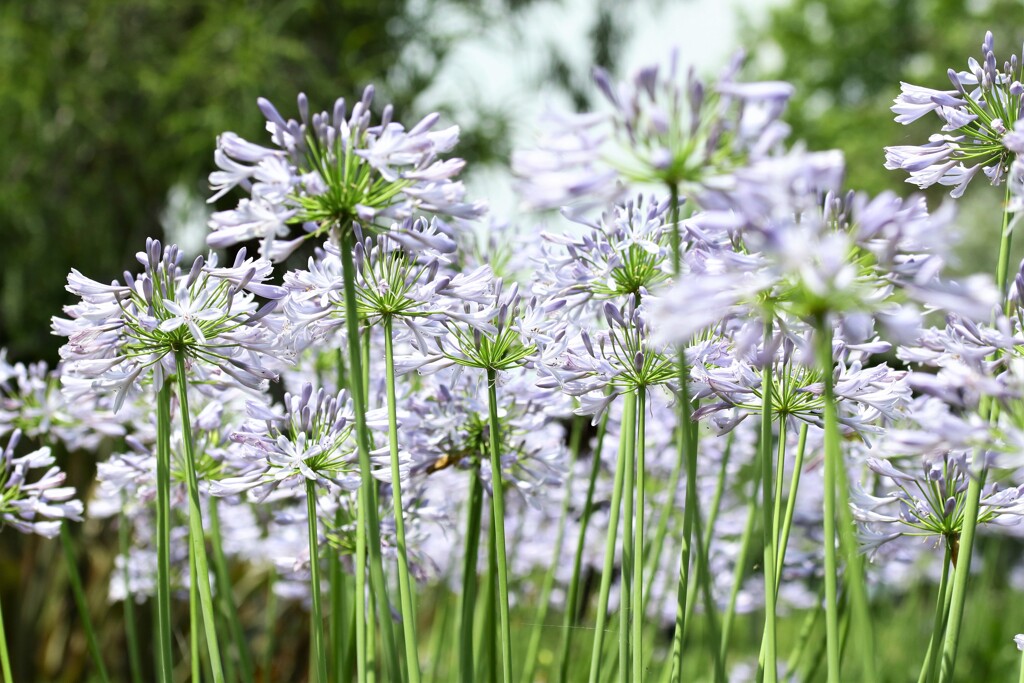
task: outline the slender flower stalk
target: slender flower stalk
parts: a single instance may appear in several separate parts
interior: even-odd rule
[[[949,587],[948,583],[950,571],[953,561],[954,540],[947,538],[945,544],[945,550],[942,567],[942,572],[937,594],[937,600],[932,633],[926,655],[919,678],[919,683],[932,683],[938,669],[937,662],[948,613],[948,605]]]
[[[365,528],[371,586],[380,612],[379,620],[384,656],[392,675],[398,676],[402,669],[399,662],[390,612],[387,586],[383,571],[380,540],[380,530],[376,504],[376,486],[371,473],[370,450],[370,437],[366,419],[366,400],[365,387],[361,381],[354,381],[351,388],[355,415],[355,427],[361,483],[359,498],[359,511],[362,523]],[[339,226],[345,307],[347,311],[357,311],[356,296],[356,275],[352,253],[354,242],[351,225]],[[362,378],[365,370],[360,345],[360,322],[356,315],[346,315],[346,328],[348,347],[348,366],[351,370],[352,377]],[[363,571],[361,565],[356,568],[357,576]],[[362,595],[357,585],[357,595]]]
[[[408,677],[409,683],[419,683],[421,676],[418,656],[417,633],[412,582],[410,578],[407,555],[404,512],[402,500],[401,473],[399,463],[398,427],[392,321],[391,316],[383,318],[383,329],[385,344],[386,386],[388,417],[388,436],[391,466],[391,478],[393,507],[398,556],[399,591]]]
[[[580,578],[587,531],[594,506],[593,501],[598,475],[601,469],[601,458],[609,419],[607,412],[599,423],[596,446],[591,456],[592,460],[588,486],[583,508],[578,525],[578,537],[563,618],[563,631],[559,659],[559,668],[558,683],[567,683],[572,637],[576,629],[574,628],[579,609]]]
[[[190,556],[194,556],[201,610],[212,672],[215,683],[223,683],[224,679],[217,628],[210,581],[205,539],[193,448],[191,421],[189,413],[187,390],[188,386],[186,360],[183,352],[174,352],[179,400],[181,409],[182,437],[184,448],[184,462],[189,504],[189,532]]]
[[[647,407],[646,387],[638,390],[635,445],[636,491],[636,511],[634,521],[633,557],[632,634],[632,678],[625,676],[626,680],[641,682],[643,678],[643,657],[644,595],[643,591],[644,553],[645,494],[646,488],[646,417]],[[622,670],[625,674],[628,666],[627,660],[623,659],[620,664]]]
[[[82,585],[72,539],[65,523],[61,525],[60,537],[68,571],[68,577],[86,636],[89,651],[102,681],[107,683],[110,681],[99,644],[90,616],[85,594]]]
[[[467,522],[464,551],[463,582],[461,594],[461,610],[459,648],[459,669],[462,683],[474,683],[474,650],[473,646],[474,626],[474,608],[476,604],[477,584],[477,568],[483,501],[483,487],[478,476],[473,472],[470,477],[470,487],[467,508]]]
[[[773,501],[772,479],[774,469],[772,460],[773,450],[772,399],[774,392],[773,386],[774,380],[772,357],[774,353],[773,326],[769,317],[764,326],[762,389],[762,403],[760,449],[764,546],[763,551],[765,598],[765,619],[764,642],[765,647],[764,676],[765,683],[775,683],[777,676],[776,630],[776,551],[777,535],[774,508],[778,501]]]
[[[621,425],[621,435],[610,508],[608,527],[598,600],[596,607],[597,612],[588,683],[598,683],[601,671],[601,658],[604,642],[605,626],[608,616],[607,612],[615,555],[616,541],[618,537],[618,526],[626,472],[633,457],[630,446],[631,442],[624,436],[633,432],[636,408],[634,394],[626,394]]]
[[[542,633],[550,604],[550,597],[554,587],[558,563],[552,562],[545,574],[538,597],[538,609],[534,619],[534,624],[530,637],[525,662],[520,674],[520,683],[529,683],[533,682],[541,641]],[[582,434],[585,420],[580,416],[574,416],[570,437],[570,459],[568,467],[570,473],[565,483],[565,495],[559,516],[559,522],[552,551],[553,557],[561,557],[564,538],[570,510],[573,475],[581,448]],[[567,598],[565,605],[566,615],[572,615],[572,606]]]
[[[825,373],[825,443],[824,474],[825,486],[823,502],[824,514],[825,601],[826,619],[826,654],[828,683],[840,683],[840,642],[838,593],[837,589],[838,569],[836,550],[836,509],[837,467],[842,467],[837,420],[831,386],[832,342],[831,324],[823,320],[817,335],[818,361]]]
[[[502,679],[507,683],[512,682],[512,650],[509,608],[507,557],[504,526],[505,522],[503,485],[500,449],[500,432],[501,428],[498,416],[497,381],[496,371],[490,367],[487,371],[490,446],[489,451],[492,473],[492,523],[495,535],[495,547],[498,588],[498,601],[501,635],[501,645]]]
[[[319,536],[317,528],[317,509],[316,502],[317,498],[315,481],[311,479],[306,479],[306,489],[307,523],[309,538],[310,566],[310,582],[312,594],[311,627],[312,649],[313,664],[315,668],[318,683],[328,683],[329,679],[327,673],[327,653],[324,643],[324,626],[321,602],[319,549]]]
[[[3,675],[4,683],[14,683],[10,662],[5,631],[3,623],[3,617],[2,610],[0,610],[0,669]]]
[[[224,553],[220,525],[219,502],[215,497],[209,501],[209,520],[213,567],[218,589],[217,595],[221,605],[221,611],[226,617],[234,646],[237,652],[242,681],[253,680],[254,675],[249,648],[235,602],[227,561]],[[226,664],[231,662],[227,659]]]
[[[124,612],[125,629],[128,651],[129,663],[132,683],[142,683],[143,679],[141,659],[135,614],[135,604],[130,585],[130,571],[128,562],[130,542],[130,523],[129,518],[124,511],[124,500],[122,500],[122,509],[118,523],[119,552],[124,564],[125,599],[122,604]]]
[[[156,615],[158,638],[158,667],[160,683],[173,683],[172,673],[173,665],[171,650],[172,630],[171,626],[170,577],[170,536],[171,520],[170,497],[170,442],[171,420],[170,414],[171,392],[171,384],[166,381],[157,394],[157,508],[156,512],[157,524],[156,540],[157,552],[157,606]]]

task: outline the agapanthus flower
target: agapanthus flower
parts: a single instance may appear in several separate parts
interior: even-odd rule
[[[787,312],[807,321],[823,314],[838,316],[839,320],[871,318],[885,326],[898,339],[912,338],[921,322],[912,302],[950,309],[979,310],[978,299],[937,277],[946,256],[953,217],[949,207],[929,215],[922,197],[903,200],[888,192],[873,198],[857,194],[840,195],[836,183],[842,176],[820,172],[822,164],[829,168],[841,159],[795,153],[784,159],[768,160],[736,174],[738,186],[718,200],[722,208],[699,213],[690,220],[705,232],[724,231],[742,246],[736,248],[728,241],[714,241],[698,248],[683,261],[688,272],[671,288],[661,293],[656,319],[663,337],[681,343],[699,331],[731,319],[760,320]]]
[[[861,524],[860,537],[864,551],[873,554],[883,544],[902,536],[932,537],[954,543],[958,540],[963,522],[966,491],[970,476],[968,452],[961,450],[944,450],[918,459],[904,458],[899,461],[911,460],[909,464],[897,466],[892,460],[868,457],[867,465],[878,476],[884,490],[882,495],[872,495],[860,488],[852,491],[850,505],[856,520]],[[978,522],[984,524],[1018,524],[1024,511],[1024,486],[1005,486],[992,482],[982,492]]]
[[[255,401],[248,404],[249,422],[231,436],[232,440],[242,445],[242,452],[236,456],[236,465],[246,469],[241,474],[216,482],[211,489],[217,495],[232,495],[253,489],[261,497],[265,497],[282,485],[294,487],[308,480],[350,491],[358,489],[360,481],[354,434],[354,417],[347,391],[332,395],[322,389],[315,391],[312,385],[307,383],[300,394],[287,393],[284,398],[284,411],[280,412]]]
[[[867,438],[882,432],[885,425],[896,419],[910,398],[911,390],[905,380],[906,372],[893,370],[885,363],[872,363],[872,355],[889,350],[890,344],[877,342],[851,348],[839,342],[834,344],[834,371],[833,384],[841,425],[852,434]],[[761,365],[766,352],[762,347],[752,347],[742,355],[720,354],[713,360],[705,354],[695,353],[691,373],[696,397],[718,399],[713,402],[706,402],[694,415],[695,419],[711,418],[722,432],[730,430],[740,421],[751,415],[760,414],[763,403]],[[790,333],[776,335],[773,346],[781,347],[781,354],[770,348],[767,354],[773,357],[772,409],[775,419],[795,420],[822,427],[824,414],[823,377],[811,354],[809,341]]]
[[[124,416],[117,416],[111,411],[108,400],[103,397],[96,397],[92,400],[67,401],[61,391],[60,370],[50,370],[45,362],[7,364],[6,349],[0,349],[0,437],[18,428],[27,437],[39,440],[56,439],[62,442],[68,450],[95,450],[104,439],[125,435]]]
[[[886,147],[886,169],[903,169],[911,174],[907,181],[924,189],[936,183],[952,187],[951,196],[959,198],[980,169],[995,184],[1000,184],[1016,155],[1024,153],[1024,132],[1019,124],[1022,117],[1021,104],[1024,87],[1017,55],[1013,55],[999,68],[994,52],[992,32],[987,32],[982,47],[982,63],[972,57],[968,61],[968,70],[958,72],[949,68],[948,75],[953,89],[939,90],[904,83],[892,109],[897,115],[895,121],[905,125],[933,112],[944,122],[940,132],[930,136],[927,144]]]
[[[70,319],[53,318],[54,333],[70,338],[62,348],[64,391],[71,397],[79,397],[93,391],[115,391],[114,410],[119,410],[130,390],[139,390],[141,380],[151,373],[157,386],[174,373],[175,355],[182,354],[195,372],[205,374],[206,378],[261,389],[269,379],[275,379],[287,353],[280,348],[278,331],[269,317],[286,290],[266,283],[272,269],[268,261],[246,259],[242,249],[231,267],[218,267],[216,256],[198,257],[187,272],[180,269],[181,252],[173,245],[162,249],[159,241],[148,239],[146,251],[136,255],[144,270],[137,277],[125,272],[125,284],[102,285],[72,270],[66,289],[82,298],[82,302],[64,308]],[[270,299],[260,306],[256,295]]]
[[[738,54],[715,84],[704,84],[691,69],[685,74],[678,65],[678,54],[674,51],[666,68],[644,67],[628,82],[613,84],[608,73],[598,68],[593,75],[597,86],[611,106],[611,112],[570,115],[555,113],[547,115],[537,150],[517,152],[513,158],[513,171],[522,178],[521,192],[525,203],[534,208],[555,208],[572,204],[590,205],[613,201],[625,191],[621,181],[657,184],[682,197],[692,197],[707,183],[770,151],[789,131],[778,119],[794,88],[782,82],[743,83],[735,80],[743,57]]]
[[[596,222],[580,217],[574,220],[590,229],[582,235],[543,233],[545,243],[536,259],[538,270],[534,280],[534,291],[540,296],[550,300],[565,300],[565,305],[558,314],[575,319],[585,311],[588,318],[601,317],[603,301],[611,301],[619,305],[642,290],[650,290],[667,281],[670,276],[669,262],[670,236],[665,222],[667,204],[642,196],[609,209]]]
[[[440,372],[424,377],[419,391],[409,393],[403,403],[405,414],[401,419],[403,444],[410,457],[409,472],[413,480],[428,478],[450,468],[461,470],[477,468],[488,489],[493,475],[487,455],[489,448],[488,408],[483,373],[476,370],[462,370],[454,379],[451,373]],[[564,428],[555,418],[568,413],[570,407],[558,391],[536,387],[535,376],[527,372],[507,375],[501,385],[502,400],[499,410],[501,462],[503,479],[526,496],[533,497],[563,480],[566,455]]]
[[[14,456],[21,437],[21,430],[14,430],[0,454],[0,523],[10,526],[23,533],[34,533],[49,538],[55,537],[59,532],[64,519],[80,521],[83,510],[82,503],[74,498],[75,492],[73,487],[63,486],[67,475],[57,467],[49,447],[43,447],[19,457]],[[36,479],[34,471],[44,468],[45,472]]]
[[[438,231],[433,223],[418,218],[393,227],[388,233],[365,237],[354,245],[353,253],[357,274],[355,289],[357,314],[362,321],[372,324],[388,317],[399,322],[400,330],[423,338],[441,334],[440,320],[446,315],[460,315],[453,307],[463,300],[476,301],[486,300],[491,288],[491,270],[485,266],[468,273],[454,273],[447,267],[445,253],[454,250],[454,243]],[[285,303],[285,315],[305,342],[326,339],[343,333],[346,323],[343,284],[343,269],[339,251],[335,245],[327,243],[320,254],[310,259],[307,270],[291,271],[284,276],[284,287],[290,293]]]
[[[606,300],[603,311],[607,328],[589,332],[584,328],[558,348],[558,354],[551,350],[538,367],[545,377],[540,385],[548,388],[558,387],[568,395],[576,397],[581,402],[575,413],[581,415],[592,415],[594,424],[618,396],[661,387],[671,390],[677,389],[678,370],[675,357],[662,345],[651,340],[649,314],[642,297],[647,291],[641,291],[620,307]]]
[[[244,140],[229,132],[219,136],[214,159],[220,169],[210,175],[214,201],[238,185],[248,192],[235,209],[213,213],[209,226],[213,231],[207,239],[211,247],[222,248],[253,239],[262,240],[261,253],[270,260],[283,260],[308,238],[324,235],[333,228],[356,221],[367,231],[387,230],[393,221],[400,221],[420,211],[457,218],[473,218],[484,212],[484,204],[464,201],[465,188],[455,177],[465,164],[458,158],[442,159],[458,141],[458,126],[434,131],[440,115],[431,113],[410,129],[392,120],[392,106],[386,106],[378,124],[372,125],[370,107],[375,90],[369,85],[349,113],[344,99],[337,99],[331,112],[311,113],[305,94],[298,95],[299,121],[284,118],[270,102],[260,97],[258,104],[265,117],[274,147],[264,147]],[[289,240],[293,224],[302,225],[303,233]]]

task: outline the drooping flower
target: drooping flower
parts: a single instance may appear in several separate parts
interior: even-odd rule
[[[947,70],[953,89],[939,90],[904,83],[892,109],[896,122],[906,125],[933,112],[944,122],[940,132],[930,136],[927,144],[887,147],[885,168],[909,171],[908,181],[924,189],[936,183],[952,187],[951,196],[958,199],[980,169],[996,185],[1000,184],[1016,155],[1024,152],[1024,131],[1019,123],[1022,117],[1021,103],[1024,89],[1018,56],[1014,55],[999,68],[994,53],[992,32],[987,32],[982,47],[982,63],[970,57],[967,71]]]

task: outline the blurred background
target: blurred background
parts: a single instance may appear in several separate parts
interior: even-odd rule
[[[394,102],[398,120],[411,121],[434,109],[463,128],[458,153],[469,161],[466,179],[476,195],[488,198],[497,216],[528,224],[516,211],[506,169],[511,148],[529,143],[543,107],[586,109],[595,102],[589,71],[595,63],[623,76],[643,64],[666,60],[672,47],[702,72],[715,73],[740,46],[748,53],[747,77],[789,79],[798,93],[788,112],[794,138],[813,148],[840,148],[848,158],[850,187],[872,191],[911,191],[902,175],[883,170],[883,145],[924,141],[933,124],[905,127],[895,124],[888,109],[903,80],[942,88],[947,67],[964,68],[967,56],[977,54],[985,29],[996,28],[997,52],[1007,53],[1020,45],[1022,26],[1007,27],[1006,17],[1020,16],[1019,0],[677,0],[639,0],[623,13],[612,0],[227,0],[10,0],[0,4],[0,231],[0,347],[8,347],[10,360],[55,359],[59,341],[49,335],[49,319],[68,301],[64,279],[72,266],[103,282],[120,276],[149,236],[165,236],[192,252],[203,250],[207,188],[216,135],[226,130],[260,141],[263,121],[254,101],[264,95],[290,116],[297,92],[307,92],[315,106],[327,109],[337,96],[356,97],[368,82],[378,87],[377,103]],[[964,256],[968,266],[992,257],[984,241]],[[986,204],[994,196],[971,190],[974,203]]]
[[[847,155],[849,188],[907,194],[915,188],[882,167],[884,145],[921,143],[937,128],[930,120],[906,127],[894,123],[889,109],[902,81],[943,88],[948,67],[963,69],[989,28],[995,32],[997,56],[1017,52],[1024,34],[1020,0],[637,0],[627,12],[611,0],[9,0],[0,4],[0,343],[11,361],[56,360],[60,339],[50,336],[50,320],[69,299],[63,285],[71,267],[103,282],[122,276],[149,235],[177,242],[193,254],[203,250],[208,213],[235,203],[231,196],[219,208],[206,203],[216,135],[228,129],[257,142],[265,137],[256,97],[270,98],[286,116],[295,116],[295,95],[305,91],[316,109],[328,109],[336,97],[356,98],[368,82],[376,85],[378,106],[392,101],[399,121],[412,122],[431,110],[463,128],[457,153],[469,161],[465,177],[475,198],[486,198],[499,217],[528,230],[533,219],[518,213],[506,168],[512,148],[529,145],[544,107],[590,109],[598,102],[589,73],[595,63],[622,77],[643,64],[665,62],[672,47],[701,72],[714,75],[741,46],[747,53],[746,77],[790,80],[797,89],[787,117],[796,140],[813,149],[839,148]],[[71,600],[50,600],[67,590],[52,543],[5,533],[1,542],[0,583],[13,647],[37,650],[24,680],[78,680],[86,663],[83,640],[70,621]],[[959,207],[965,240],[956,267],[964,271],[993,270],[1000,197],[978,180]],[[99,555],[82,561],[86,577],[105,577],[110,559]],[[88,483],[93,463],[70,464],[72,477]],[[101,613],[106,596],[101,584],[92,594]],[[941,188],[930,199],[934,207],[944,198]]]

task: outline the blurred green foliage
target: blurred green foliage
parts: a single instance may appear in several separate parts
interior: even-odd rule
[[[0,235],[0,346],[9,346],[12,360],[56,359],[57,342],[49,336],[49,320],[67,300],[62,286],[72,266],[97,279],[109,281],[133,265],[133,254],[143,247],[145,237],[161,235],[159,220],[172,187],[182,183],[203,198],[217,134],[230,129],[249,139],[262,139],[263,119],[254,102],[261,95],[276,103],[286,116],[294,114],[296,92],[307,92],[313,105],[328,109],[338,95],[356,99],[367,82],[375,83],[403,121],[415,116],[415,96],[429,85],[459,36],[426,29],[436,6],[456,7],[480,26],[496,13],[511,12],[529,4],[528,0],[489,3],[486,10],[469,1],[341,0],[37,0],[0,4]],[[503,154],[507,129],[500,112],[488,111],[476,117],[477,127],[465,132],[461,153],[474,161]]]
[[[939,89],[951,88],[946,69],[966,70],[968,57],[981,58],[981,43],[987,30],[994,32],[997,59],[1003,60],[1020,51],[1024,32],[1024,17],[1020,0],[792,0],[770,10],[767,21],[756,25],[746,21],[743,43],[755,59],[753,71],[759,76],[789,81],[797,87],[785,119],[793,126],[793,138],[806,141],[809,149],[841,149],[847,158],[849,186],[874,192],[892,188],[907,194],[916,187],[904,183],[906,174],[885,170],[883,146],[903,144],[922,144],[939,129],[938,118],[928,117],[907,127],[895,123],[890,108],[902,81]],[[949,190],[937,188],[936,195]]]

